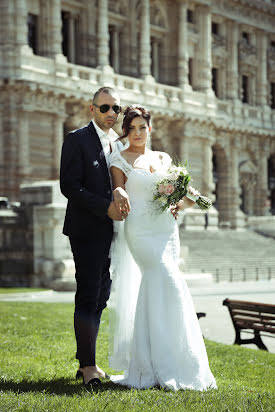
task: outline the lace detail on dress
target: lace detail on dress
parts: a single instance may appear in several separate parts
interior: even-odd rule
[[[113,166],[117,167],[118,168],[123,171],[126,176],[128,177],[128,176],[132,170],[132,166],[121,156],[119,152],[112,152],[110,155],[109,161],[110,167]]]

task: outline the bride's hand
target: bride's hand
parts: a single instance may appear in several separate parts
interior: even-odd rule
[[[172,214],[175,219],[176,220],[178,216],[178,209],[177,205],[172,205],[171,207],[170,205],[170,210]]]
[[[182,198],[177,204],[170,207],[171,212],[174,218],[177,219],[179,211],[188,208],[192,207],[195,203],[190,199],[186,197]]]
[[[125,218],[128,215],[131,209],[129,197],[127,193],[123,188],[119,187],[117,187],[113,192],[114,199],[116,206],[121,213]]]
[[[184,205],[184,199],[182,199],[175,205],[170,206],[170,210],[174,218],[177,220],[178,216],[179,210],[183,210],[185,208]]]

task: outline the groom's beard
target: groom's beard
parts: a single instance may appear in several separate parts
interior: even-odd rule
[[[89,366],[96,366],[96,343],[99,327],[101,315],[102,311],[94,313],[86,313],[76,309],[74,316],[74,323],[75,333],[77,344],[77,349],[76,358],[79,359],[80,367]],[[79,353],[81,353],[82,358],[79,357]]]

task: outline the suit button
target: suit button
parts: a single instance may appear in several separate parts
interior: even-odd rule
[[[109,190],[106,192],[109,194],[112,192]]]
[[[83,189],[78,190],[81,192],[83,192]]]

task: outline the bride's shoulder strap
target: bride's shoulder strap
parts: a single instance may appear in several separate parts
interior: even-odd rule
[[[121,155],[119,151],[113,151],[110,155],[109,160],[109,164],[111,168],[112,166],[116,167],[123,171],[126,176],[128,176],[132,169],[132,167]]]

